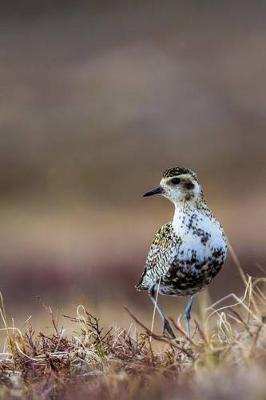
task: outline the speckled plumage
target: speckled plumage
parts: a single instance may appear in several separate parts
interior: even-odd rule
[[[172,183],[168,180],[172,177],[181,177],[178,190],[182,193],[176,201],[171,198],[172,192],[167,193],[167,188],[165,196],[174,202],[175,206],[175,212],[173,221],[163,225],[156,234],[149,251],[146,262],[144,271],[139,282],[136,286],[138,290],[157,290],[159,284],[159,293],[169,295],[182,295],[180,296],[192,295],[208,285],[220,270],[224,262],[227,251],[227,243],[221,226],[206,204],[201,188],[196,192],[196,182],[198,182],[196,174],[192,171],[186,168],[177,167],[166,170],[163,174],[163,185],[165,188]],[[186,190],[189,179],[193,188],[190,190]],[[165,184],[165,179],[168,179]]]
[[[194,178],[196,180],[198,180],[195,172],[188,168],[182,167],[173,167],[175,168],[171,168],[164,170],[162,176],[165,178],[177,176],[179,176],[183,174],[188,174]]]

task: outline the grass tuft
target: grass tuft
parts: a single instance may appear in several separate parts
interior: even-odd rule
[[[73,323],[73,333],[67,336],[63,327],[59,327],[50,308],[52,333],[47,335],[42,332],[34,332],[29,319],[23,332],[14,326],[14,322],[8,319],[2,296],[0,311],[3,326],[1,330],[5,337],[3,350],[0,354],[0,398],[41,399],[83,399],[91,397],[95,399],[169,399],[174,397],[184,399],[198,398],[211,399],[221,398],[234,399],[265,399],[266,387],[266,328],[265,321],[266,309],[265,278],[257,279],[245,275],[245,289],[242,297],[231,294],[208,306],[204,311],[208,315],[202,324],[194,319],[192,339],[188,338],[182,328],[171,319],[177,338],[170,339],[154,332],[143,324],[130,310],[126,309],[133,321],[128,330],[113,327],[104,329],[99,320],[81,305],[77,307],[75,316],[63,316]]]

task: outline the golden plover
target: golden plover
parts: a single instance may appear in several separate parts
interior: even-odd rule
[[[171,327],[156,299],[156,292],[165,295],[191,296],[184,310],[187,336],[190,336],[190,316],[194,295],[211,282],[221,268],[225,260],[227,252],[227,242],[222,227],[206,204],[203,193],[196,174],[190,169],[178,167],[165,170],[163,174],[159,187],[145,193],[143,197],[160,194],[174,203],[175,209],[173,220],[163,225],[156,234],[147,257],[144,271],[139,282],[135,287],[139,290],[147,290],[150,297],[163,321],[163,334],[168,333],[171,337],[175,337]]]

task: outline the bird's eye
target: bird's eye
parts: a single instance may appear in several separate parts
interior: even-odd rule
[[[172,184],[176,185],[180,183],[180,178],[173,178],[171,181]]]

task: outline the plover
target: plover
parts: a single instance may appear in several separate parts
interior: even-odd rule
[[[174,203],[175,210],[172,222],[164,224],[156,234],[150,248],[145,265],[144,271],[139,282],[135,287],[139,290],[146,290],[163,321],[163,334],[168,333],[171,337],[175,337],[174,333],[156,299],[156,293],[167,295],[190,296],[184,311],[187,335],[190,336],[190,322],[192,305],[195,294],[210,283],[220,270],[225,260],[227,252],[227,242],[221,225],[206,204],[202,190],[196,174],[190,168],[176,167],[165,170],[158,187],[145,193],[144,197],[160,194]]]

